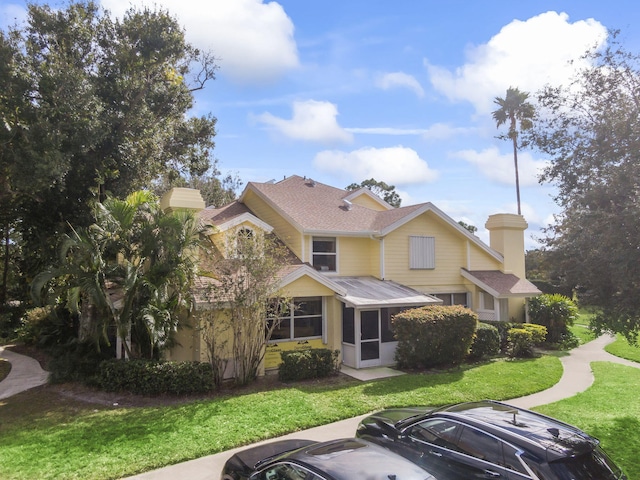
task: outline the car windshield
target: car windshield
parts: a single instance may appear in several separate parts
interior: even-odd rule
[[[599,447],[590,452],[576,457],[566,458],[556,461],[550,463],[550,467],[560,480],[572,480],[578,478],[586,480],[622,480],[626,478],[619,469],[607,456]]]

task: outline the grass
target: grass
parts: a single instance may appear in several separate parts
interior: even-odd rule
[[[640,347],[638,346],[630,345],[622,335],[618,335],[615,341],[605,347],[606,351],[618,357],[637,362],[640,362]]]
[[[355,416],[386,407],[428,404],[436,405],[489,398],[504,400],[540,391],[556,383],[562,374],[561,364],[555,356],[544,356],[539,358],[522,360],[496,360],[444,372],[406,375],[369,382],[350,381],[331,385],[304,382],[263,391],[225,396],[173,406],[136,408],[98,406],[62,398],[53,398],[50,387],[35,389],[0,402],[0,479],[114,479],[150,470],[291,432]]]
[[[572,326],[568,329],[580,340],[580,344],[584,344],[590,341],[595,339],[594,335],[586,324],[581,324],[577,323]]]
[[[575,425],[601,440],[604,449],[625,472],[630,480],[640,480],[640,463],[637,459],[637,453],[640,449],[640,404],[637,400],[640,395],[640,369],[606,362],[594,362],[592,366],[595,377],[595,384],[586,391],[564,400],[534,409]]]

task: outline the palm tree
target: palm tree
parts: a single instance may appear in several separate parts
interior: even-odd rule
[[[528,92],[521,92],[518,88],[508,87],[505,98],[496,97],[493,102],[498,105],[498,109],[492,112],[492,117],[496,122],[497,128],[508,122],[509,128],[507,135],[501,135],[499,138],[503,139],[510,138],[513,144],[513,149],[515,172],[518,214],[521,215],[521,208],[517,152],[518,148],[518,122],[521,131],[529,129],[533,126],[532,120],[535,112],[534,106],[526,100],[530,97]]]
[[[191,289],[196,270],[195,257],[200,244],[202,227],[193,212],[181,211],[166,213],[161,210],[155,194],[145,191],[131,193],[125,200],[109,198],[95,206],[95,223],[86,229],[74,230],[72,235],[64,235],[58,265],[44,271],[35,278],[32,285],[32,293],[37,303],[42,301],[54,282],[66,295],[68,308],[80,312],[80,340],[107,340],[107,327],[114,325],[127,357],[134,355],[130,347],[130,339],[134,330],[142,355],[153,357],[160,349],[168,347],[173,333],[177,330],[180,314],[191,307]]]

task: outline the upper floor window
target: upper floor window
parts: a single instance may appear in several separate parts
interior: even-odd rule
[[[410,269],[435,269],[435,237],[419,236],[409,236],[409,243]]]
[[[239,228],[236,233],[235,244],[235,253],[237,258],[242,258],[249,254],[250,254],[252,248],[256,246],[252,244],[255,240],[254,236],[254,232],[251,228],[245,227]]]
[[[313,237],[312,246],[312,262],[313,266],[316,270],[328,272],[336,272],[337,260],[337,242],[335,237]]]

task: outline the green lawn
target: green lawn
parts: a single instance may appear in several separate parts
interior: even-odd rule
[[[640,362],[640,346],[630,345],[622,335],[618,335],[615,341],[605,347],[606,351],[618,357],[637,362]]]
[[[572,326],[568,329],[580,340],[580,344],[588,343],[590,341],[595,339],[594,335],[589,328],[587,324],[579,324],[577,323]]]
[[[640,480],[640,462],[638,462],[638,451],[640,451],[640,392],[640,369],[606,362],[593,362],[593,369],[596,383],[586,391],[575,396],[555,403],[536,408],[540,412],[560,419],[579,427],[601,440],[603,447],[628,476],[629,480]]]
[[[0,402],[0,479],[114,479],[222,451],[259,440],[351,417],[387,407],[427,404],[441,404],[490,398],[502,400],[524,395],[545,389],[558,381],[562,372],[560,361],[552,355],[539,358],[522,360],[498,360],[446,372],[406,375],[370,382],[353,381],[332,385],[305,382],[271,390],[216,398],[174,406],[147,408],[127,408],[101,406],[54,398],[46,388],[23,393]]]

